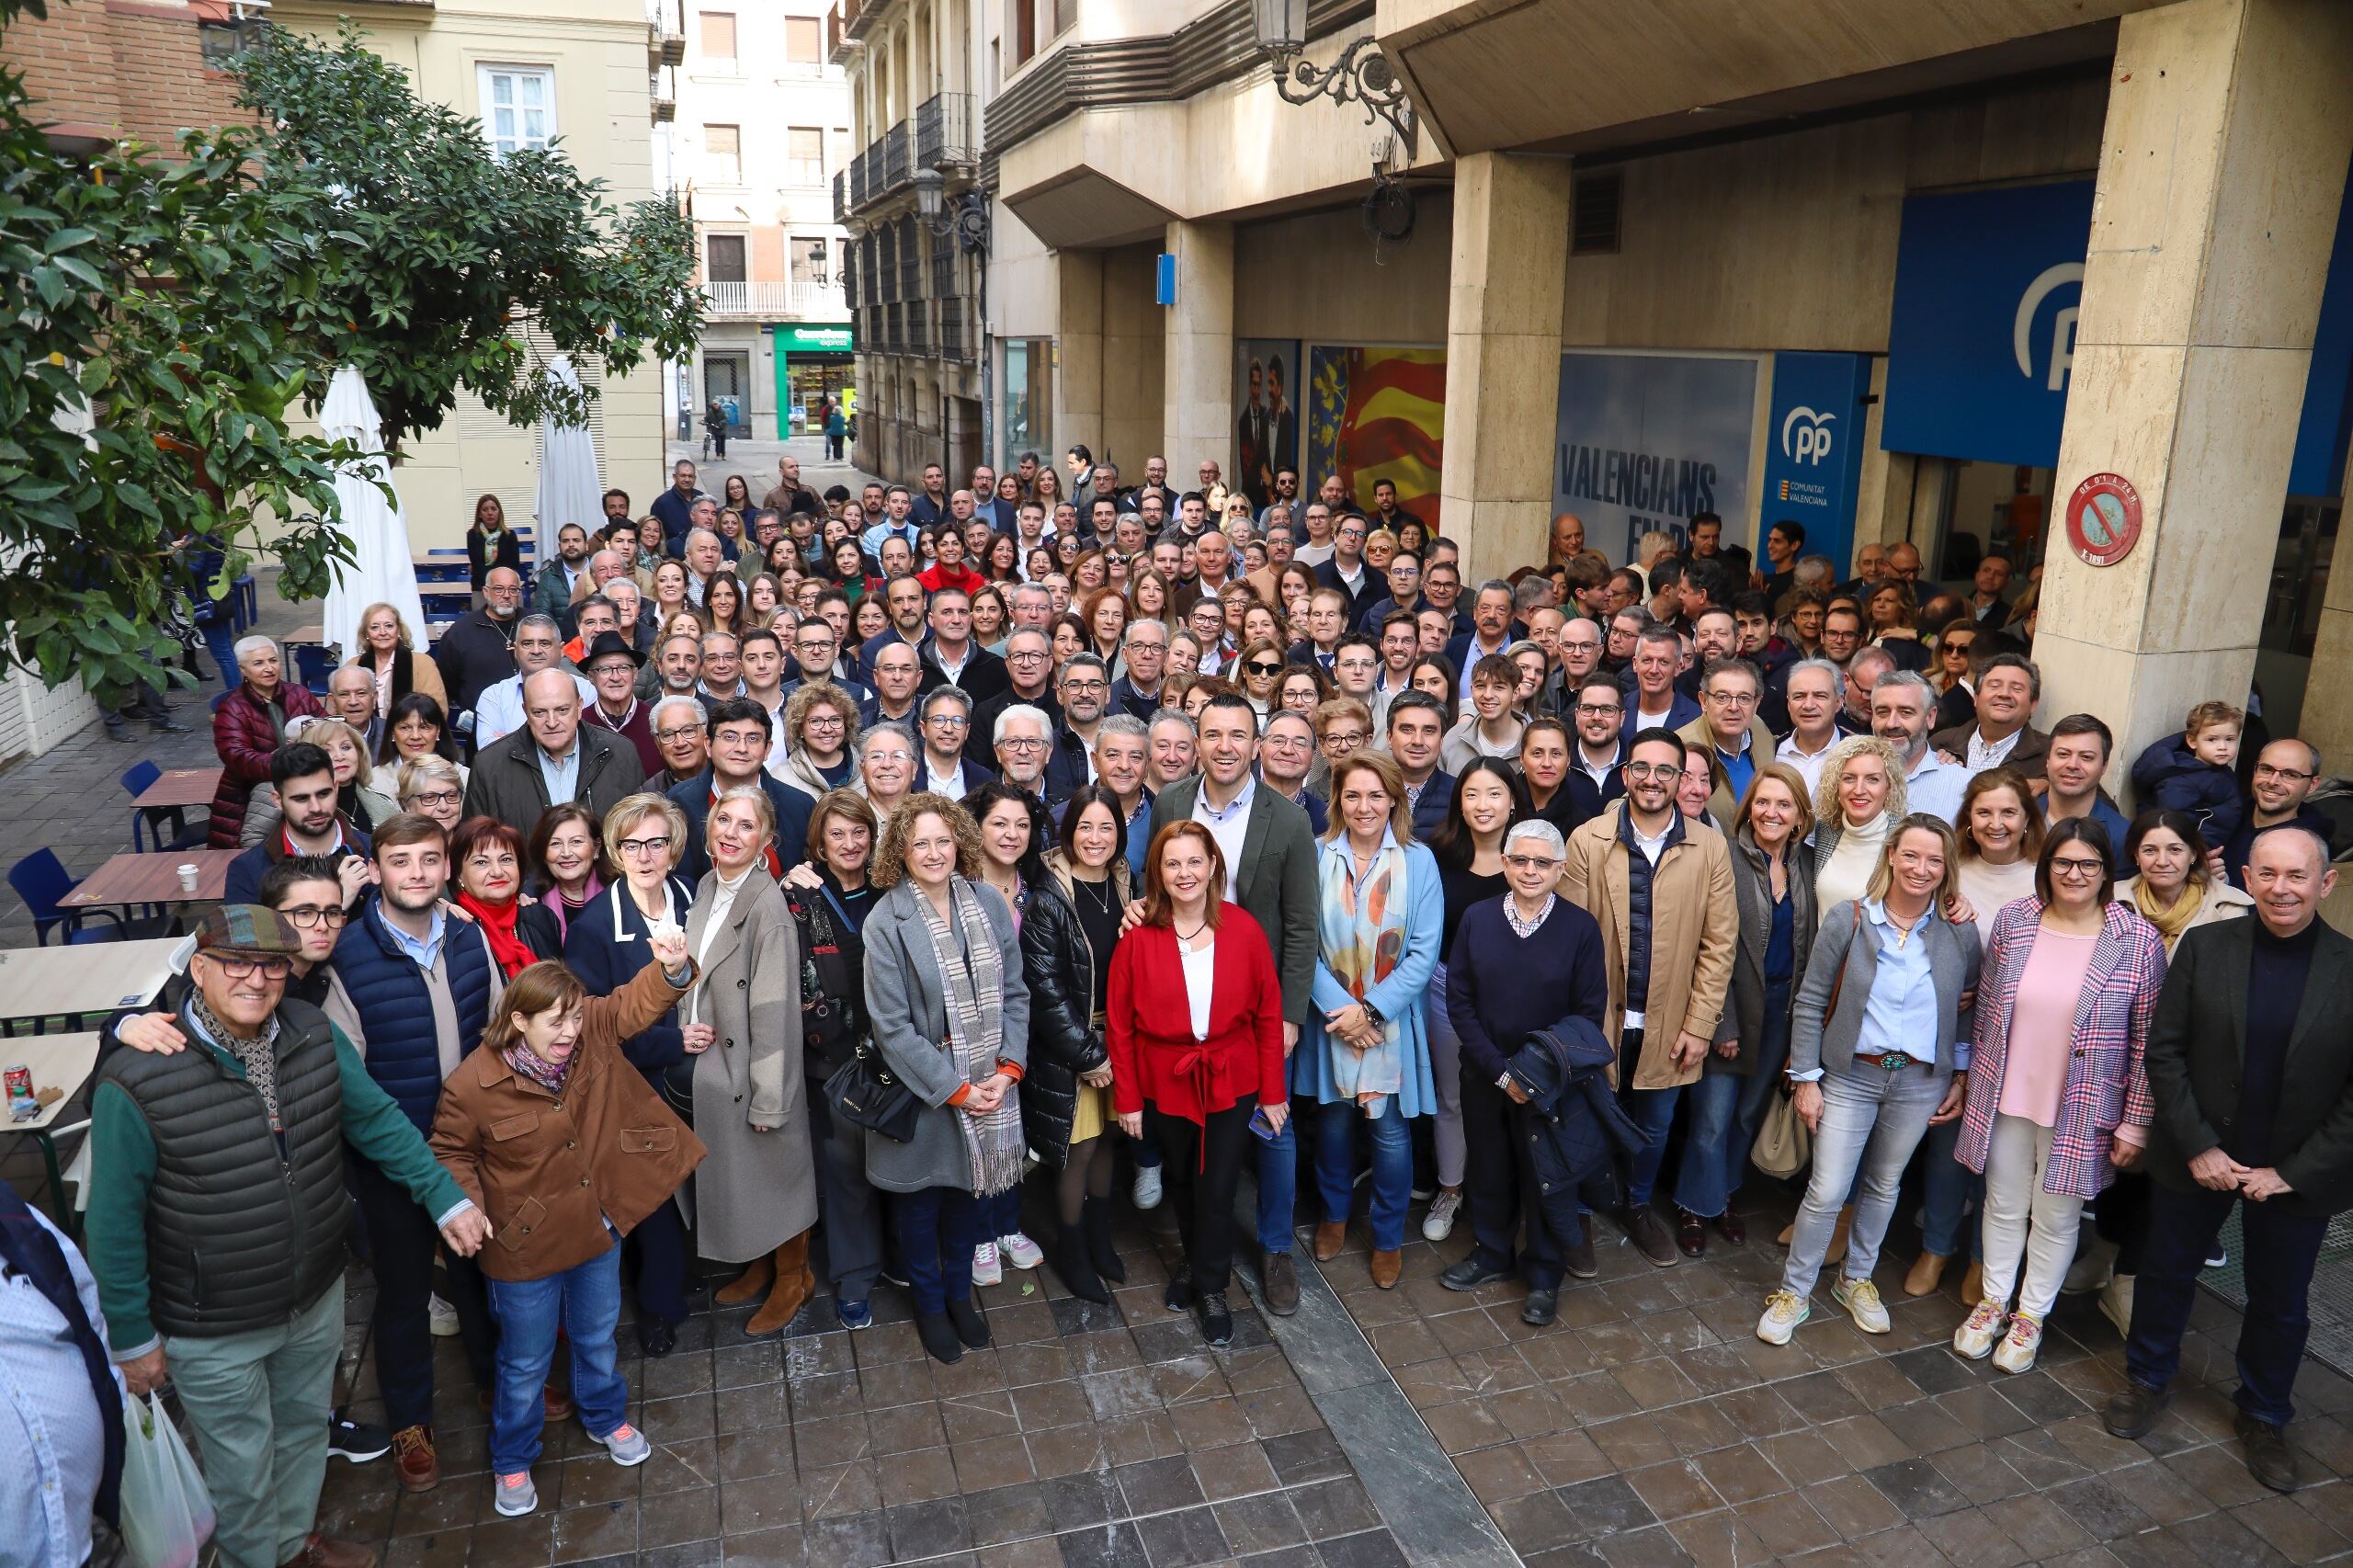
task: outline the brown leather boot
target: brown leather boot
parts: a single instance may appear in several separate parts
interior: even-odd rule
[[[1344,1221],[1320,1221],[1315,1230],[1313,1245],[1314,1258],[1320,1262],[1331,1261],[1342,1249],[1345,1244],[1346,1225]]]
[[[1925,1251],[1916,1259],[1905,1277],[1902,1289],[1908,1297],[1923,1297],[1933,1293],[1938,1290],[1949,1259],[1945,1256]]]
[[[1398,1249],[1374,1250],[1370,1256],[1370,1269],[1371,1278],[1378,1288],[1386,1290],[1395,1288],[1402,1271],[1402,1255]]]
[[[756,1336],[779,1332],[788,1325],[813,1291],[815,1281],[808,1264],[809,1233],[805,1230],[776,1250],[772,1261],[775,1285],[762,1306],[746,1324],[746,1335]]]
[[[754,1259],[738,1278],[714,1292],[714,1301],[722,1305],[734,1305],[754,1300],[768,1291],[777,1279],[777,1269],[773,1254]]]

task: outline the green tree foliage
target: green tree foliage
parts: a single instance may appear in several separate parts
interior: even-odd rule
[[[239,65],[241,88],[261,124],[185,132],[171,156],[126,142],[85,160],[53,148],[19,74],[0,70],[0,669],[32,667],[51,686],[76,680],[108,700],[136,680],[160,681],[174,647],[158,629],[169,593],[186,584],[174,542],[192,535],[220,550],[268,550],[282,562],[281,594],[301,599],[324,594],[342,544],[333,529],[335,465],[351,451],[290,427],[343,364],[361,369],[383,415],[388,445],[439,426],[463,386],[518,424],[586,414],[550,389],[526,332],[535,326],[558,347],[616,374],[691,346],[697,324],[690,225],[665,201],[618,210],[556,150],[494,159],[473,121],[416,100],[401,74],[367,52],[349,26],[332,47],[278,32]],[[0,32],[23,15],[43,17],[42,0],[0,0]]]

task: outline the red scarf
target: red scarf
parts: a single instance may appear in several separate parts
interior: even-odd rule
[[[502,905],[493,905],[468,892],[460,892],[457,900],[459,906],[475,916],[506,980],[511,981],[523,970],[538,960],[538,957],[517,932],[520,901],[510,899]]]

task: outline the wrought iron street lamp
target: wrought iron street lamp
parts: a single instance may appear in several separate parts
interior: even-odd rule
[[[917,213],[927,229],[937,234],[953,237],[960,249],[968,254],[986,254],[990,241],[988,200],[985,193],[976,187],[950,199],[945,193],[945,177],[936,167],[916,170],[911,178],[916,193]]]
[[[1307,104],[1320,97],[1364,105],[1368,125],[1378,116],[1391,124],[1407,158],[1415,148],[1415,119],[1413,107],[1394,72],[1371,34],[1352,41],[1331,68],[1321,68],[1302,58],[1305,45],[1308,0],[1252,0],[1253,19],[1259,48],[1271,61],[1278,92],[1288,103]]]

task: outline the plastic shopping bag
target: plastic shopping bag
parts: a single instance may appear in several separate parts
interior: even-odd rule
[[[203,1479],[157,1393],[152,1392],[143,1401],[131,1396],[124,1413],[126,1442],[120,1496],[121,1534],[131,1562],[141,1568],[192,1568],[215,1527],[215,1512]]]

